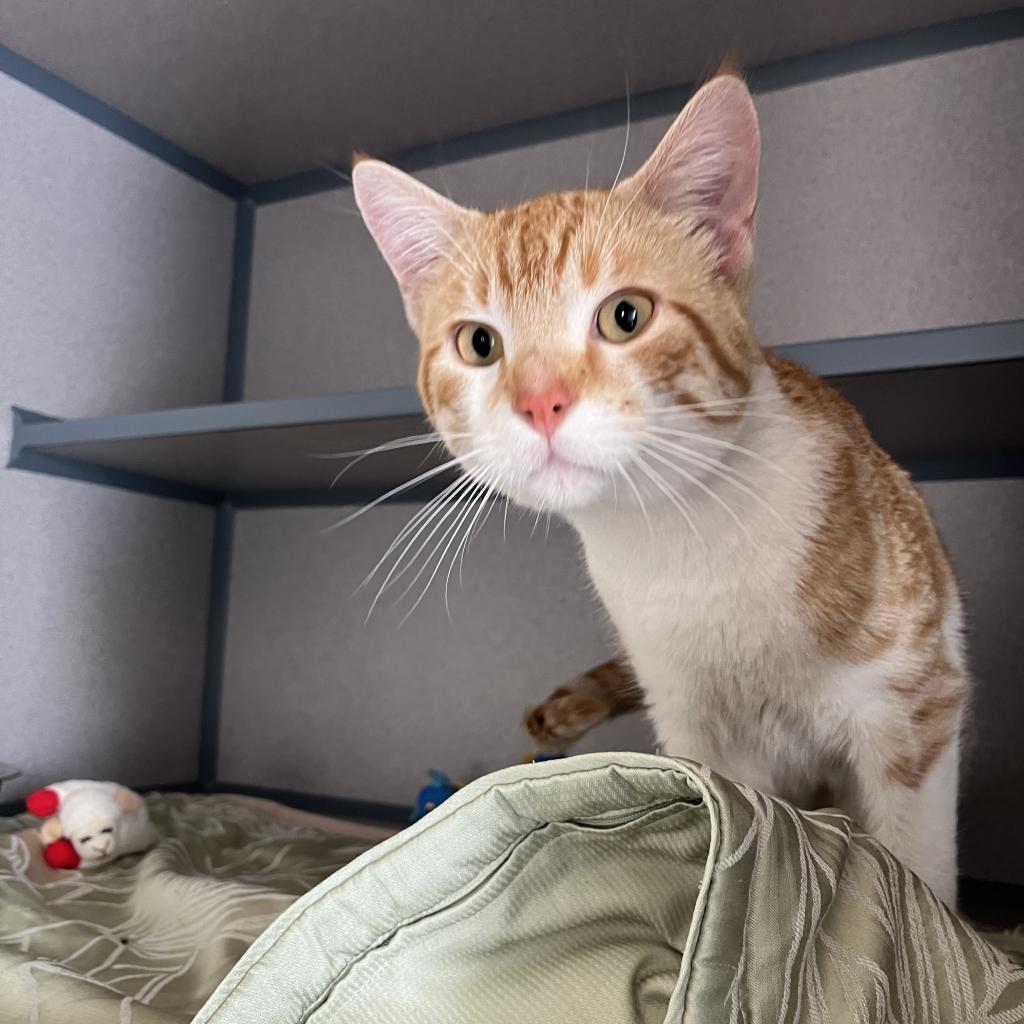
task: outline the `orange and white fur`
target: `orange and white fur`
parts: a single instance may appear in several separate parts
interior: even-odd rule
[[[464,209],[382,162],[360,158],[353,174],[356,202],[402,290],[407,315],[422,344],[418,385],[428,414],[477,490],[565,516],[582,540],[590,575],[619,635],[626,656],[563,688],[527,716],[540,746],[564,747],[604,717],[645,704],[663,753],[693,758],[736,780],[808,807],[834,801],[872,831],[949,904],[955,903],[958,750],[968,688],[957,586],[926,508],[907,477],[873,442],[854,408],[811,373],[759,346],[747,321],[760,145],[756,113],[744,82],[726,73],[701,87],[639,172],[609,190],[551,194],[493,214]]]

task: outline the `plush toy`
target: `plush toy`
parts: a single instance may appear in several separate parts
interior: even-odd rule
[[[447,775],[437,770],[429,770],[431,784],[422,788],[419,793],[413,810],[410,816],[410,821],[414,822],[455,794],[461,786],[451,782]],[[564,758],[566,754],[560,753],[547,754],[537,753],[524,756],[522,763],[537,763]]]
[[[452,782],[444,773],[434,770],[430,770],[431,784],[421,789],[409,821],[415,821],[455,794],[460,787]]]
[[[68,780],[34,792],[25,800],[28,812],[45,819],[38,830],[45,846],[44,858],[51,867],[68,869],[97,867],[123,855],[142,851],[156,843],[158,836],[150,821],[144,801],[137,793],[113,782]]]

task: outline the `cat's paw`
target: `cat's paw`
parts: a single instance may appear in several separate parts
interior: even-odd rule
[[[538,750],[542,752],[562,752],[592,728],[608,717],[609,710],[606,704],[594,696],[579,693],[563,688],[554,692],[546,701],[529,710],[524,717],[524,727],[533,740]]]

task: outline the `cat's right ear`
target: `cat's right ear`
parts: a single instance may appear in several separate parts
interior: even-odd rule
[[[464,232],[467,222],[474,214],[443,197],[411,176],[385,163],[357,155],[352,177],[355,200],[366,225],[399,284],[408,311],[412,314],[423,288],[436,272],[439,265],[454,259],[458,251],[458,236]]]
[[[760,138],[756,111],[744,81],[732,73],[723,73],[711,80],[699,89],[670,128],[650,158],[635,175],[620,187],[639,190],[653,205],[669,213],[696,217],[710,232],[717,253],[719,269],[729,278],[745,280],[752,258],[760,150]]]

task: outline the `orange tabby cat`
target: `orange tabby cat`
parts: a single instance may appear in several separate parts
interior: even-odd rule
[[[399,282],[409,320],[421,341],[419,391],[433,422],[469,476],[531,508],[557,511],[579,532],[594,583],[615,625],[628,659],[589,673],[530,713],[527,725],[542,746],[563,748],[602,718],[645,704],[664,752],[703,761],[727,776],[806,806],[827,795],[860,820],[951,904],[955,901],[955,842],[959,733],[968,689],[957,587],[929,515],[907,476],[874,444],[854,409],[814,375],[758,346],[746,319],[760,147],[756,113],[743,81],[724,74],[700,89],[639,172],[610,190],[553,194],[492,214],[463,209],[386,164],[362,159],[354,170],[354,192],[366,223]]]

